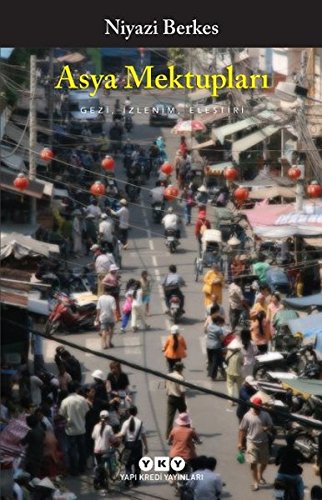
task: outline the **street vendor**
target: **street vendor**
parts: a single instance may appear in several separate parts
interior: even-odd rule
[[[206,309],[212,302],[212,295],[217,295],[217,302],[222,305],[223,295],[224,277],[220,270],[220,269],[217,263],[213,263],[211,268],[205,275],[203,279],[203,285],[204,301]]]

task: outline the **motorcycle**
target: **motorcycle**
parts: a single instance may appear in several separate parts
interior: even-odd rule
[[[165,243],[166,245],[169,249],[170,253],[175,253],[176,250],[178,245],[180,244],[179,240],[177,236],[177,230],[173,229],[167,229],[165,232]]]
[[[125,191],[127,195],[130,202],[134,203],[137,201],[140,194],[140,190],[139,186],[136,185],[132,182],[137,182],[137,180],[135,179],[128,179],[129,181],[125,188]]]
[[[256,380],[271,380],[272,378],[269,374],[269,372],[283,371],[288,372],[290,371],[302,377],[311,378],[312,373],[316,374],[316,370],[313,371],[311,367],[311,360],[307,357],[312,351],[312,345],[308,345],[301,348],[295,348],[287,352],[268,352],[268,353],[256,356],[256,360],[254,370],[254,376]]]
[[[153,222],[156,223],[160,224],[163,217],[163,208],[162,203],[155,203],[152,209],[152,212]]]
[[[175,323],[179,320],[183,313],[183,310],[181,304],[180,297],[176,294],[175,293],[169,297],[169,315],[173,322]]]
[[[94,329],[94,323],[96,316],[96,306],[94,302],[91,302],[81,306],[77,304],[76,300],[62,292],[58,292],[55,297],[56,303],[52,311],[49,316],[45,326],[45,331],[46,335],[54,335],[59,329],[68,331],[69,332],[77,332],[83,329]]]

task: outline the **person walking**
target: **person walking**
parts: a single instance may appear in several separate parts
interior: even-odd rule
[[[97,277],[97,293],[98,297],[103,294],[104,286],[101,282],[109,271],[112,264],[116,265],[114,257],[112,253],[104,253],[98,244],[94,244],[89,250],[94,253],[94,266]]]
[[[197,444],[201,444],[200,438],[192,426],[192,420],[187,412],[184,412],[179,414],[179,415],[175,421],[176,426],[173,427],[171,431],[169,436],[168,443],[171,447],[169,453],[170,458],[179,457],[183,458],[187,464],[197,456],[195,445]]]
[[[250,318],[251,320],[251,338],[257,349],[260,354],[265,354],[268,350],[269,343],[271,339],[271,334],[269,322],[266,318],[266,314],[264,310],[260,310],[259,312],[252,314]]]
[[[115,437],[117,438],[122,437],[124,438],[124,446],[125,450],[129,450],[128,457],[125,466],[125,473],[128,477],[133,474],[135,475],[132,481],[133,486],[137,486],[141,483],[139,478],[141,471],[139,466],[139,462],[143,455],[143,450],[145,455],[149,452],[145,429],[142,421],[137,416],[138,411],[136,406],[132,406],[129,410],[130,417],[123,423],[121,430]],[[128,488],[130,485],[130,480],[126,479],[125,484]]]
[[[112,343],[112,339],[114,331],[114,326],[117,319],[117,311],[115,298],[111,295],[109,290],[105,290],[99,298],[97,302],[96,311],[97,309],[96,321],[98,322],[100,329],[100,333],[102,344],[102,349],[107,349],[114,346]]]
[[[112,428],[109,422],[109,412],[106,410],[102,410],[99,414],[100,421],[94,426],[91,436],[94,442],[94,453],[96,464],[99,465],[103,462],[103,456],[107,455],[112,445],[118,441],[115,436]]]
[[[150,328],[150,325],[147,324],[145,318],[145,314],[143,306],[143,293],[142,289],[141,282],[137,282],[136,288],[133,294],[133,298],[131,316],[131,326],[133,331],[136,332],[138,329],[139,325],[146,329]]]
[[[202,252],[202,238],[204,231],[211,228],[211,224],[209,220],[206,217],[206,210],[202,210],[198,212],[198,217],[196,221],[194,230],[196,239],[197,239],[199,251],[199,255],[201,256]]]
[[[74,216],[72,223],[72,229],[73,247],[73,251],[75,256],[78,257],[83,255],[82,234],[82,223],[81,216],[82,214],[80,210],[76,209],[73,213],[72,215]]]
[[[67,440],[70,469],[71,475],[76,475],[84,473],[86,468],[86,445],[85,441],[86,425],[86,415],[89,410],[89,406],[85,398],[79,394],[80,386],[78,383],[73,381],[69,385],[69,395],[62,402],[58,414],[65,418],[66,424],[65,431]]]
[[[184,377],[182,373],[185,368],[183,362],[176,362],[170,375],[175,381],[166,380],[167,408],[166,438],[167,440],[169,437],[172,429],[175,416],[176,412],[182,413],[186,412],[187,408],[185,397],[185,387],[180,384],[180,382],[185,381]]]
[[[252,488],[253,492],[259,490],[259,485],[266,484],[263,474],[267,466],[269,459],[269,451],[268,432],[273,428],[273,423],[269,413],[261,409],[262,399],[258,397],[253,397],[251,401],[256,406],[251,408],[244,416],[239,427],[239,436],[238,449],[243,451],[245,439],[246,439],[246,461],[250,464],[253,482]]]
[[[125,300],[122,307],[122,317],[120,333],[123,334],[125,333],[127,325],[128,325],[131,315],[132,310],[133,298],[134,290],[130,289],[125,293]]]
[[[243,294],[242,290],[240,286],[240,282],[238,278],[235,278],[229,286],[228,292],[229,302],[229,317],[232,330],[235,330],[238,325],[242,313],[245,309],[249,310],[249,306]]]
[[[187,349],[186,343],[184,337],[180,334],[179,325],[172,325],[170,329],[170,334],[167,338],[162,350],[167,361],[169,372],[172,372],[174,366],[177,361],[179,362],[188,355],[186,351]]]
[[[240,388],[238,399],[240,400],[237,406],[236,415],[240,423],[245,415],[249,409],[249,405],[245,404],[250,400],[250,398],[254,396],[258,390],[258,386],[256,381],[252,375],[248,375],[245,379]]]
[[[248,376],[252,376],[253,374],[256,359],[254,358],[258,353],[258,349],[251,339],[251,333],[249,329],[243,328],[240,333],[241,347],[241,351],[243,355],[242,375],[244,379]]]
[[[126,199],[122,198],[120,201],[121,206],[122,205],[120,209],[116,211],[110,209],[111,214],[118,217],[119,221],[119,237],[125,251],[128,247],[128,241],[129,219],[129,211],[127,207],[128,203]]]
[[[148,316],[150,312],[150,304],[151,296],[152,284],[152,280],[150,275],[147,270],[143,270],[141,274],[141,281],[140,279],[143,296],[142,300],[145,308],[145,315]]]
[[[117,321],[121,320],[120,299],[120,288],[121,284],[120,281],[121,277],[119,273],[118,274],[119,268],[116,264],[111,264],[109,271],[103,279],[102,284],[106,290],[108,290],[110,295],[115,298],[116,308],[116,313]]]
[[[305,458],[301,452],[294,447],[296,437],[293,435],[286,435],[286,446],[281,447],[278,449],[275,461],[275,465],[279,466],[278,473],[276,479],[278,481],[283,481],[290,482],[295,485],[298,497],[297,500],[304,500],[304,484],[302,476],[303,468],[298,464],[305,462]]]
[[[241,342],[239,338],[235,338],[228,344],[225,359],[227,365],[226,370],[226,374],[227,392],[230,397],[234,397],[234,388],[236,385],[237,393],[237,398],[238,396],[243,379],[242,373],[243,361],[242,346]],[[229,404],[234,407],[236,403],[231,400]]]
[[[212,296],[214,293],[217,297],[217,303],[222,304],[223,297],[224,277],[220,270],[218,265],[215,261],[212,265],[210,270],[204,275],[203,280],[203,288],[205,307],[207,307],[212,301]]]
[[[204,332],[207,336],[206,344],[208,364],[207,367],[208,376],[214,381],[216,380],[218,369],[220,369],[222,373],[224,371],[223,366],[222,345],[224,337],[223,327],[224,323],[224,319],[220,316],[218,316],[218,309],[216,306],[211,312],[210,316],[206,320],[204,326]]]

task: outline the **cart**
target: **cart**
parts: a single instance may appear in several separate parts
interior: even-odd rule
[[[195,281],[198,281],[199,276],[204,273],[203,272],[204,267],[210,267],[216,262],[222,271],[223,269],[223,260],[221,256],[222,250],[222,240],[221,231],[214,229],[208,229],[203,232],[201,243],[201,255],[195,259]]]

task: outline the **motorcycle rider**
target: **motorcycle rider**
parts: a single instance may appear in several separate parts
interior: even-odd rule
[[[294,484],[298,495],[298,500],[303,500],[304,496],[304,483],[301,475],[303,471],[302,467],[298,464],[305,462],[305,458],[301,452],[294,447],[295,439],[296,439],[294,435],[286,435],[286,441],[287,445],[279,448],[275,461],[275,465],[279,465],[278,473],[276,479],[277,482],[284,482]]]
[[[114,226],[112,218],[107,215],[106,213],[102,213],[100,217],[101,220],[99,224],[99,241],[102,247],[108,249],[109,253],[113,251],[113,244],[112,246],[113,238],[113,232]]]
[[[165,230],[165,236],[167,236],[167,232],[170,230],[171,231],[175,230],[176,238],[179,240],[181,235],[179,227],[180,223],[181,225],[181,220],[179,216],[178,215],[174,213],[173,207],[169,207],[166,214],[161,221],[164,226]],[[179,241],[177,242],[180,243]]]
[[[157,181],[155,187],[151,189],[150,194],[152,201],[151,205],[153,208],[158,205],[161,205],[161,208],[163,211],[165,203],[164,194],[165,188],[164,184],[160,181]]]
[[[169,265],[169,272],[164,278],[162,282],[165,298],[166,304],[169,310],[169,300],[172,295],[177,295],[180,300],[180,306],[182,310],[182,313],[185,313],[184,306],[184,302],[185,298],[180,288],[181,286],[185,286],[185,282],[181,276],[177,273],[177,269],[175,265]]]

